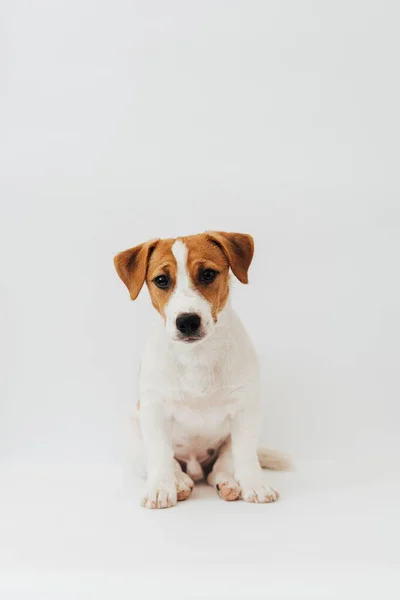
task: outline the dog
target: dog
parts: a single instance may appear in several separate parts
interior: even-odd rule
[[[150,509],[171,507],[190,496],[195,482],[205,478],[222,499],[228,501],[240,499],[253,503],[269,503],[278,500],[278,492],[265,482],[262,468],[288,469],[288,460],[283,455],[257,447],[260,425],[260,399],[259,366],[255,350],[239,318],[230,305],[229,294],[231,272],[243,284],[248,284],[248,271],[254,255],[254,239],[245,233],[208,232],[185,237],[152,240],[119,253],[114,259],[117,273],[129,291],[131,299],[135,300],[146,281],[153,306],[161,316],[150,335],[140,368],[137,420],[137,434],[144,445],[147,464],[147,478],[141,504]]]

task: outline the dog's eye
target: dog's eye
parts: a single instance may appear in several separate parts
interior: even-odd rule
[[[160,289],[165,289],[169,287],[170,280],[168,276],[164,275],[160,275],[153,279],[153,281],[157,287],[162,288]]]
[[[216,271],[212,269],[206,269],[200,272],[200,280],[201,282],[206,284],[211,283],[215,279],[217,275],[217,271]]]

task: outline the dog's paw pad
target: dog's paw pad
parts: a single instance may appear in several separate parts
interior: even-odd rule
[[[216,487],[218,494],[223,500],[228,501],[235,501],[240,497],[241,491],[239,484],[233,479],[229,479],[229,480],[219,484],[218,483]]]

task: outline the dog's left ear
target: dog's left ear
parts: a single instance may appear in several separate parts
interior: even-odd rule
[[[254,242],[251,235],[238,233],[214,232],[207,232],[211,239],[222,249],[228,260],[231,270],[241,283],[248,284],[248,270],[254,254]]]
[[[152,240],[117,254],[114,258],[114,262],[117,273],[128,289],[132,300],[136,299],[145,281],[146,277],[148,262],[151,254],[157,244],[158,240]]]

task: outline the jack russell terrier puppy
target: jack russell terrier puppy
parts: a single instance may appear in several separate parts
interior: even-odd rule
[[[240,282],[248,284],[248,270],[253,257],[254,245],[252,236],[238,233],[208,232],[186,237],[153,240],[120,253],[114,259],[117,273],[128,289],[132,300],[136,299],[144,283],[148,286],[152,303],[161,316],[147,344],[140,370],[137,433],[144,444],[147,461],[147,479],[141,505],[149,508],[168,508],[189,497],[195,482],[205,477],[221,498],[230,501],[240,498],[247,502],[260,503],[275,502],[278,497],[278,492],[265,482],[261,468],[284,469],[288,466],[287,458],[277,453],[257,448],[260,425],[260,409],[259,366],[254,348],[239,318],[228,303],[230,269]]]

